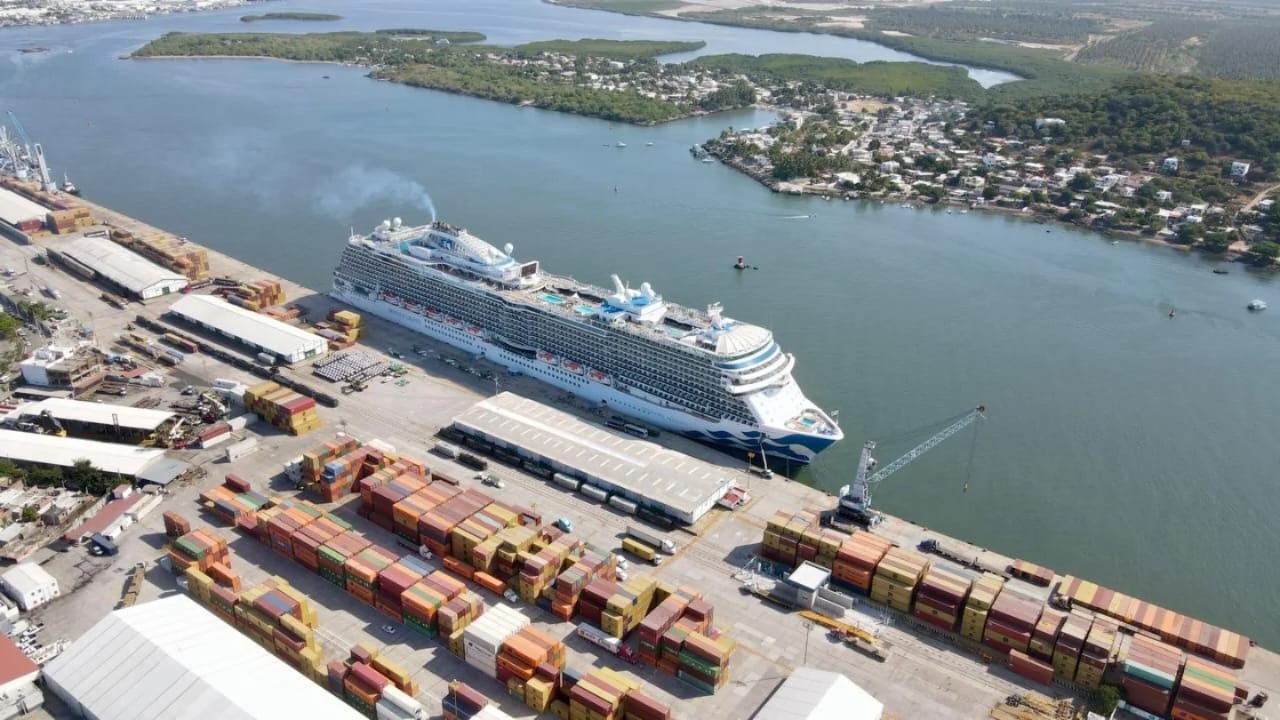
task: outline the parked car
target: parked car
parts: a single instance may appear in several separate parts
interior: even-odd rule
[[[555,527],[566,533],[570,533],[574,531],[573,523],[566,517],[559,517],[554,523]]]

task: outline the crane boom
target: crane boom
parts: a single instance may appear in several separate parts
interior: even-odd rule
[[[863,446],[855,479],[853,484],[842,489],[839,503],[841,508],[867,519],[874,524],[876,516],[870,512],[872,489],[877,485],[936,446],[984,416],[985,406],[979,405],[936,434],[927,439],[900,457],[869,476],[867,475],[876,464],[870,453],[876,446],[875,441],[868,440]]]

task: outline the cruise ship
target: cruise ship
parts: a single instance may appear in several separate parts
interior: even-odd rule
[[[834,419],[807,399],[792,377],[795,356],[783,352],[767,329],[727,318],[718,303],[700,312],[666,301],[646,282],[632,289],[614,274],[610,290],[543,272],[537,261],[516,261],[510,243],[500,250],[462,228],[436,221],[424,226],[406,226],[399,218],[383,222],[369,235],[352,235],[334,272],[333,298],[579,396],[604,409],[714,445],[803,465],[843,436]]]

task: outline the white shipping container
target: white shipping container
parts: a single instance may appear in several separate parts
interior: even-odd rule
[[[415,716],[404,711],[380,699],[375,706],[375,720],[415,720]]]
[[[257,415],[251,414],[244,414],[227,421],[233,432],[234,431],[241,431],[247,428],[249,424],[257,420]]]
[[[367,441],[367,445],[384,453],[389,454],[397,454],[396,448],[392,445],[380,439],[374,439]]]
[[[409,714],[409,717],[417,718],[421,714],[424,718],[426,714],[422,704],[414,698],[392,685],[388,685],[382,692],[379,704],[385,702]]]
[[[212,387],[222,389],[230,389],[235,387],[240,384],[238,381],[232,379],[218,378],[213,381]]]
[[[257,438],[247,438],[231,445],[226,448],[226,458],[228,462],[234,462],[257,451],[260,447]]]
[[[491,703],[482,708],[477,714],[471,716],[471,720],[514,720],[513,716],[506,713],[499,708],[495,704]]]
[[[600,502],[604,502],[608,500],[608,492],[589,484],[583,484],[580,489],[580,492],[588,497],[596,500]]]
[[[496,677],[496,658],[490,659],[486,656],[472,656],[468,655],[465,659],[466,664],[483,672],[489,677],[493,678]]]

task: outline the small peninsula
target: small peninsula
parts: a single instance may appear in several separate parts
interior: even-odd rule
[[[270,13],[245,15],[240,18],[240,22],[249,23],[277,20],[312,21],[337,21],[343,19],[341,15],[307,12],[276,12]]]

